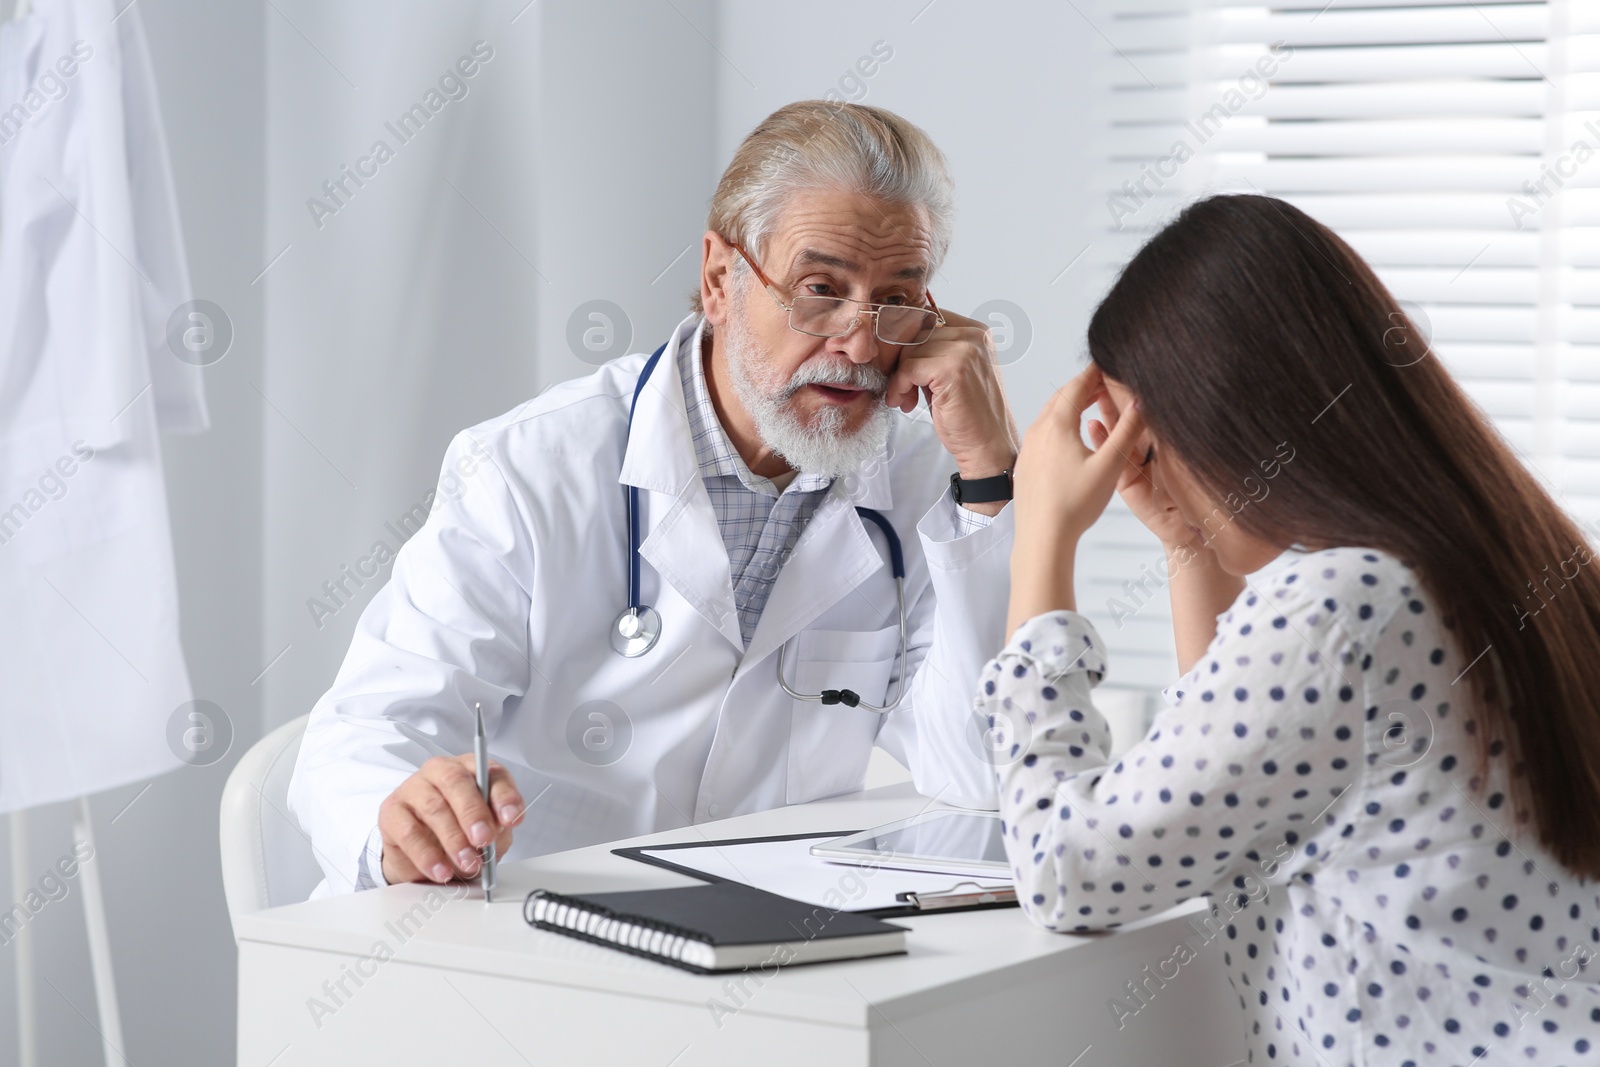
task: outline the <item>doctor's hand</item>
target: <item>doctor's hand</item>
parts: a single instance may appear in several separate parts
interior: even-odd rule
[[[885,395],[886,403],[908,414],[916,408],[920,393],[927,396],[934,429],[965,480],[994,476],[1013,467],[1017,453],[1018,433],[1004,393],[990,328],[982,322],[944,311],[947,325],[935,329],[930,339],[922,345],[902,347],[897,368],[891,377]],[[1004,502],[967,505],[990,515],[998,513]]]
[[[1117,488],[1139,477],[1139,467],[1130,454],[1145,425],[1137,406],[1121,412],[1110,429],[1100,428],[1094,450],[1084,443],[1080,429],[1082,412],[1104,398],[1103,377],[1093,364],[1053,395],[1028,431],[1016,465],[1011,593],[1007,629],[1008,638],[1022,622],[1046,612],[1061,609],[1076,610],[1073,574],[1077,544],[1085,531],[1100,517]]]
[[[442,882],[478,875],[481,862],[478,849],[494,841],[501,856],[512,842],[512,828],[524,819],[525,805],[508,772],[499,763],[490,762],[490,791],[494,812],[485,804],[476,782],[474,755],[431,758],[381,803],[379,814],[383,876],[390,884],[424,881]]]

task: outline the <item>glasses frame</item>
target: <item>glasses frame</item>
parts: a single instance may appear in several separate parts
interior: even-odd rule
[[[872,316],[874,337],[881,343],[904,347],[912,347],[927,343],[931,335],[919,341],[897,342],[884,339],[878,329],[880,310],[884,308],[904,309],[910,305],[890,305],[844,297],[826,298],[849,302],[857,305],[856,313],[847,329],[838,334],[820,335],[801,330],[793,324],[794,296],[788,304],[780,297],[775,285],[743,247],[738,242],[728,241],[729,245],[747,262],[776,304],[786,312],[789,329],[808,337],[846,337],[857,328],[863,315]],[[934,330],[948,324],[929,290],[924,290],[924,296],[929,306],[916,310],[932,311],[935,317]]]

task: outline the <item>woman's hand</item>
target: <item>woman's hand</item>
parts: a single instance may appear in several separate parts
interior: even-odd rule
[[[1135,442],[1135,448],[1145,448],[1120,478],[1117,489],[1130,510],[1160,539],[1167,558],[1161,576],[1167,580],[1170,592],[1176,646],[1181,673],[1186,674],[1202,656],[1216,634],[1216,617],[1230,605],[1244,586],[1240,578],[1223,571],[1205,536],[1188,523],[1167,493],[1156,487],[1151,471],[1155,448],[1146,442]],[[1103,391],[1093,398],[1099,405],[1105,423],[1095,420],[1088,424],[1089,437],[1098,447],[1115,433],[1120,414],[1110,393]],[[1164,461],[1174,464],[1174,457],[1168,454]]]
[[[1119,480],[1117,490],[1130,511],[1157,537],[1170,556],[1179,548],[1188,547],[1198,551],[1205,547],[1169,497],[1157,491],[1148,467],[1154,456],[1153,444],[1134,442],[1140,451],[1129,456],[1130,463]],[[1103,420],[1090,420],[1087,429],[1091,441],[1097,449],[1112,435],[1120,419],[1120,414],[1110,393],[1102,387],[1091,399],[1098,404]]]
[[[1077,541],[1103,512],[1116,488],[1130,477],[1137,477],[1137,467],[1128,453],[1145,425],[1136,407],[1118,415],[1110,429],[1102,426],[1099,442],[1093,450],[1084,444],[1080,429],[1082,412],[1104,395],[1104,377],[1093,364],[1052,396],[1027,432],[1015,470],[1015,527],[1008,636],[1024,621],[1049,610],[1075,609],[1072,574]]]
[[[1107,402],[1103,374],[1092,364],[1053,395],[1028,431],[1017,464],[1015,478],[1019,531],[1027,524],[1032,532],[1075,542],[1102,514],[1114,490],[1140,477],[1130,448],[1145,427],[1138,408],[1109,417],[1109,428],[1097,420],[1090,423],[1090,434],[1096,438],[1094,450],[1084,444],[1080,428],[1082,412],[1096,403],[1115,412]]]

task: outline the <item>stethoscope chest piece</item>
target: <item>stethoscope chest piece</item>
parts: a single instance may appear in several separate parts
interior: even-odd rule
[[[633,658],[643,655],[657,643],[662,631],[661,618],[654,608],[646,605],[626,608],[616,619],[610,637],[613,649],[624,657]]]

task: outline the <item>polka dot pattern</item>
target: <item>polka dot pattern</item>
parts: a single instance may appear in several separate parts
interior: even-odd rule
[[[1021,754],[996,768],[1006,843],[1024,913],[1047,929],[1076,932],[1114,928],[1201,894],[1212,907],[1189,922],[1193,952],[1220,952],[1239,1001],[1251,1064],[1543,1065],[1600,1063],[1600,896],[1549,858],[1509,799],[1512,769],[1502,746],[1480,765],[1472,693],[1461,677],[1478,652],[1462,655],[1409,566],[1374,549],[1342,548],[1309,554],[1288,553],[1256,576],[1218,623],[1217,636],[1192,670],[1170,688],[1149,733],[1113,764],[1109,730],[1090,697],[1106,671],[1105,649],[1090,622],[1070,611],[1030,619],[982,675],[978,705],[994,717],[998,752]]]

